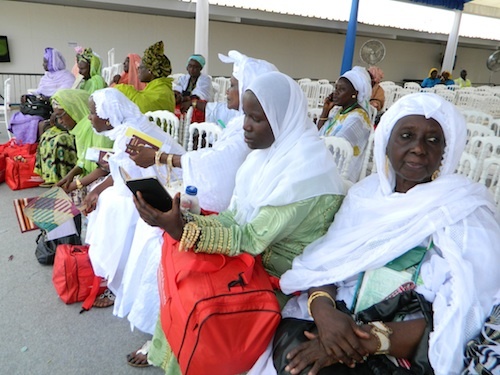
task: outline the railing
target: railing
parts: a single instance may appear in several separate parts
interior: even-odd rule
[[[10,82],[11,86],[11,104],[14,105],[19,104],[20,99],[21,95],[26,94],[29,89],[36,89],[38,86],[41,78],[44,74],[37,74],[15,73],[0,73],[0,97],[4,91],[4,83],[6,79],[11,78]],[[3,97],[1,97],[2,101],[3,103]]]

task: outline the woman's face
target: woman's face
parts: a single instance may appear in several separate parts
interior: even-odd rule
[[[230,81],[230,85],[228,88],[226,92],[227,103],[227,107],[230,109],[238,110],[239,108],[239,91],[238,80],[232,76],[231,75]]]
[[[138,76],[140,81],[146,83],[147,83],[151,82],[154,78],[154,77],[148,68],[141,62],[141,63],[138,68]]]
[[[254,93],[247,90],[243,96],[243,110],[245,114],[244,125],[243,125],[245,141],[250,149],[265,149],[271,146],[275,139],[271,127],[262,107]]]
[[[88,119],[91,121],[92,125],[96,131],[100,133],[109,130],[114,128],[109,124],[107,120],[102,119],[97,115],[96,110],[96,106],[94,101],[91,97],[88,104],[90,112]]]
[[[124,61],[123,65],[124,69],[124,71],[128,73],[129,69],[129,65],[130,61],[129,57],[127,56]]]
[[[405,193],[410,189],[418,184],[431,181],[431,176],[440,166],[445,147],[445,139],[443,131],[441,127],[437,121],[431,118],[427,119],[422,115],[409,115],[398,120],[393,129],[388,143],[386,152],[390,162],[396,173],[396,191]]]
[[[435,70],[434,69],[431,73],[431,78],[434,79],[437,77],[438,72]]]
[[[448,80],[449,77],[449,73],[447,72],[443,72],[442,75],[442,77],[444,80]]]
[[[189,60],[187,67],[188,74],[192,77],[199,77],[201,73],[202,67],[200,63],[195,60]]]
[[[83,76],[85,80],[89,79],[90,77],[90,65],[87,61],[83,60],[80,60],[78,63],[79,74]]]
[[[338,79],[338,80],[335,86],[335,89],[332,95],[332,100],[334,105],[339,106],[345,107],[357,100],[357,92],[352,85],[350,81],[342,77]]]
[[[53,108],[53,114],[57,122],[61,125],[66,129],[71,130],[76,126],[76,122],[67,113],[64,109],[59,108],[55,108],[54,110]]]
[[[48,66],[48,60],[45,58],[43,58],[43,67],[45,71],[48,71],[49,67]]]

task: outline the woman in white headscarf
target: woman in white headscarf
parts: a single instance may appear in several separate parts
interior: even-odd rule
[[[348,179],[352,182],[357,182],[361,171],[364,155],[372,127],[370,116],[370,107],[369,102],[372,90],[371,85],[371,79],[365,68],[356,65],[353,69],[346,72],[336,82],[334,92],[326,98],[323,107],[322,113],[317,123],[318,128],[321,136],[334,136],[346,139],[353,146],[353,158],[350,164]]]
[[[155,176],[162,181],[167,172],[164,165],[160,170],[156,167],[144,168],[138,167],[131,159],[126,150],[131,138],[125,134],[128,128],[132,128],[148,135],[162,142],[162,150],[182,153],[183,149],[168,135],[141,113],[138,107],[119,91],[113,88],[107,88],[93,92],[89,99],[90,119],[95,131],[112,139],[114,143],[112,155],[108,159],[110,175],[87,195],[85,202],[89,220],[86,241],[90,246],[90,257],[95,274],[108,280],[108,288],[115,294],[121,284],[123,273],[134,235],[135,227],[139,217],[133,203],[131,191],[127,187],[119,169],[123,168],[131,178],[141,178]],[[105,307],[111,305],[113,297],[108,292],[96,301],[95,307]]]
[[[294,257],[300,254],[306,245],[324,233],[325,224],[331,221],[342,200],[344,192],[342,181],[338,174],[332,157],[317,134],[313,123],[307,118],[307,102],[298,84],[289,77],[279,72],[270,72],[255,79],[244,93],[243,108],[246,114],[243,127],[245,141],[252,150],[238,171],[235,188],[229,209],[217,215],[207,216],[189,215],[190,225],[185,225],[185,217],[179,213],[179,196],[175,197],[172,211],[161,214],[139,198],[136,203],[141,217],[151,225],[163,228],[170,236],[178,241],[184,232],[190,233],[195,226],[199,231],[192,247],[182,241],[175,246],[187,247],[193,251],[210,253],[216,251],[231,256],[245,252],[256,256],[262,253],[264,266],[270,274],[279,277],[289,268]],[[161,364],[170,374],[177,366],[173,357],[165,347],[160,346],[162,333],[157,328],[148,358],[156,364]],[[212,235],[219,239],[215,244],[210,239]],[[159,280],[159,289],[163,290],[163,280]],[[161,301],[163,309],[166,301]],[[165,242],[163,246],[172,246]]]
[[[212,147],[188,152],[183,155],[173,155],[173,166],[182,168],[184,186],[196,186],[198,190],[198,199],[202,208],[209,211],[220,212],[227,209],[233,192],[236,172],[250,151],[244,140],[242,127],[244,116],[242,109],[242,97],[246,89],[254,79],[265,73],[277,70],[275,66],[267,61],[251,58],[233,50],[228,52],[229,56],[219,55],[220,60],[227,63],[233,63],[233,73],[231,79],[231,85],[227,92],[227,107],[239,111],[239,116],[233,118],[227,125],[218,141]],[[138,165],[145,167],[154,164],[154,154],[149,149],[143,149],[133,158]],[[164,154],[160,157],[161,162],[166,163],[168,155]]]
[[[423,344],[425,361],[435,374],[459,374],[462,368],[466,341],[477,334],[493,303],[493,298],[500,286],[498,245],[500,241],[500,228],[495,203],[485,187],[454,173],[465,145],[466,129],[464,118],[453,105],[434,94],[418,93],[403,97],[384,115],[375,133],[374,157],[379,173],[369,176],[352,187],[327,234],[306,248],[303,254],[294,260],[292,269],[283,275],[280,282],[283,293],[303,291],[300,297],[291,299],[283,311],[283,316],[315,321],[319,334],[307,336],[306,342],[288,357],[289,362],[280,369],[297,373],[309,364],[314,367],[313,373],[324,367],[338,368],[340,361],[361,371],[373,360],[379,361],[386,355],[415,360],[412,356]],[[410,293],[416,293],[431,306],[433,313],[427,324],[421,315],[408,315],[405,321],[357,325],[351,316],[335,308],[344,303],[353,311],[371,305],[405,289]],[[393,265],[415,252],[418,247],[425,250],[410,263],[417,266],[411,282],[399,281],[391,285],[387,276],[375,285],[372,278],[378,274],[401,276],[410,269],[395,271]],[[304,353],[315,343],[319,343],[316,360],[304,360]],[[366,304],[377,288],[381,290],[379,297]],[[268,374],[274,374],[272,359],[267,364]],[[263,356],[258,366],[265,366],[266,362]]]

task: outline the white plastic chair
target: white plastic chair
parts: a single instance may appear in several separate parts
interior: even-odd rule
[[[486,126],[481,124],[473,123],[468,123],[466,124],[467,130],[467,141],[469,141],[472,137],[477,136],[482,136],[484,137],[489,136],[493,136],[495,135],[493,130]]]
[[[108,67],[110,67],[114,65],[115,63],[115,50],[114,48],[110,48],[112,49],[108,50]]]
[[[322,108],[308,108],[307,116],[315,123],[317,123],[317,121],[321,115],[322,111]]]
[[[192,151],[194,148],[194,139],[196,131],[198,135],[197,144],[197,149],[204,147],[210,147],[210,145],[216,142],[220,136],[222,132],[221,127],[214,123],[205,122],[201,123],[191,123],[189,127],[189,137],[187,151]],[[205,135],[205,142],[203,142],[203,135]]]
[[[317,105],[320,108],[322,108],[326,97],[332,93],[334,89],[333,85],[328,83],[323,83],[325,84],[319,84],[318,96]]]
[[[214,96],[214,100],[218,102],[226,102],[226,92],[230,85],[230,78],[222,77],[223,76],[219,77],[215,77],[212,82],[215,83],[219,85],[218,95]]]
[[[498,207],[500,200],[500,158],[495,157],[485,159],[483,164],[483,168],[479,182],[487,187],[491,192]]]
[[[330,81],[327,79],[319,79],[318,82],[320,85],[329,84],[330,84]]]
[[[440,91],[436,91],[436,94],[440,96],[446,100],[451,103],[455,103],[455,95],[456,97],[455,91],[451,90],[438,90]]]
[[[485,137],[479,136],[475,136],[477,137],[472,137],[469,143],[467,151],[468,152],[473,155],[477,158],[478,162],[477,170],[475,176],[476,182],[481,175],[483,168],[483,164],[486,158],[495,157],[500,159],[500,137],[493,136]]]
[[[3,95],[4,101],[2,105],[0,105],[0,113],[2,116],[0,122],[3,122],[5,124],[5,128],[7,132],[9,140],[13,137],[8,129],[10,115],[11,107],[10,109],[11,101],[11,86],[10,82],[11,78],[9,78],[4,81],[4,91]]]
[[[311,79],[309,78],[301,78],[303,79],[298,79],[297,82],[300,86],[303,83],[310,83],[311,81]]]
[[[333,136],[323,137],[326,146],[333,155],[337,166],[338,171],[341,176],[344,180],[349,180],[349,168],[351,161],[353,157],[353,150],[352,146],[346,139],[338,137]]]
[[[307,99],[309,109],[310,108],[314,108],[318,106],[319,89],[320,87],[319,83],[316,81],[312,82],[308,82],[302,83],[299,85],[304,93]]]
[[[466,152],[464,152],[461,157],[458,168],[457,169],[457,173],[460,174],[464,175],[474,181],[477,171],[478,162],[476,157]]]
[[[368,140],[363,161],[362,167],[359,180],[375,172],[375,163],[373,158],[374,142],[374,131],[372,130]]]
[[[485,125],[489,125],[492,121],[493,123],[493,117],[489,114],[482,111],[471,109],[462,109],[461,112],[464,116],[466,119],[467,123],[475,123]]]
[[[194,111],[193,107],[190,107],[186,113],[182,115],[181,116],[179,130],[179,140],[182,140],[182,142],[178,142],[184,147],[182,148],[187,149],[188,145],[189,137],[189,130],[192,119],[192,116]]]
[[[500,119],[495,119],[489,124],[490,130],[491,128],[494,132],[494,135],[498,137],[500,137]]]
[[[155,123],[157,125],[164,131],[169,134],[178,142],[179,138],[179,119],[172,112],[165,110],[154,111],[146,112],[145,115],[149,117],[151,122]]]
[[[403,87],[406,89],[411,90],[411,92],[419,92],[421,89],[421,85],[415,82],[406,82]]]

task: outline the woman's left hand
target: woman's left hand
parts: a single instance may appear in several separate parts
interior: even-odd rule
[[[177,193],[173,199],[171,211],[163,212],[154,208],[146,202],[139,190],[134,198],[134,202],[141,217],[148,225],[162,228],[174,239],[178,241],[181,239],[184,223],[180,209],[180,193]]]
[[[95,210],[98,201],[99,195],[99,193],[94,190],[89,193],[88,193],[83,202],[85,207],[84,214],[86,215],[90,213]]]
[[[287,371],[291,374],[300,374],[304,369],[310,365],[313,367],[309,370],[308,375],[316,375],[321,369],[339,362],[335,357],[327,354],[323,346],[315,334],[306,331],[304,334],[310,341],[303,343],[290,351],[287,355],[289,362],[285,369]]]

